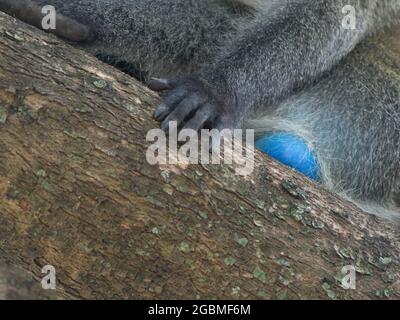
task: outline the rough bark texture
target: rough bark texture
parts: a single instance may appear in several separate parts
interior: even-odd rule
[[[234,175],[232,166],[151,166],[146,162],[145,153],[149,144],[145,139],[146,132],[159,125],[150,118],[158,97],[133,79],[52,37],[0,13],[0,257],[32,274],[35,284],[40,288],[41,268],[50,263],[57,271],[57,298],[106,298],[165,299],[178,298],[197,299],[220,298],[236,299],[351,298],[399,298],[399,232],[396,226],[361,212],[352,205],[260,154],[256,158],[256,168],[252,176],[245,178]],[[344,265],[357,266],[357,290],[345,290],[340,287],[339,272]]]

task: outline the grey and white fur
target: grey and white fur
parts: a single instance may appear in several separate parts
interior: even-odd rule
[[[390,35],[400,21],[400,0],[131,0],[33,0],[40,5],[49,4],[55,6],[58,12],[87,26],[95,35],[94,39],[76,45],[125,69],[133,75],[143,80],[150,80],[150,88],[168,91],[154,115],[166,130],[170,121],[175,120],[184,128],[236,128],[243,125],[255,129],[260,134],[272,131],[287,131],[303,137],[317,154],[324,184],[336,192],[349,198],[364,208],[373,208],[373,212],[391,218],[400,219],[400,56],[397,61],[393,54],[400,45]],[[345,29],[342,24],[345,14],[342,10],[345,5],[353,5],[356,15],[356,29]],[[0,0],[0,9],[4,9],[4,4],[11,0]],[[382,32],[379,38],[369,37]],[[16,3],[28,0],[12,0]]]

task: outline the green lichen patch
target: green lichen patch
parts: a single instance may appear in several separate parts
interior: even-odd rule
[[[123,106],[128,112],[132,113],[136,113],[137,111],[136,107],[133,105],[129,103],[124,103]]]
[[[336,274],[334,278],[338,285],[339,284],[341,286],[343,282],[344,279],[347,275],[340,270],[336,273]]]
[[[163,187],[163,191],[169,195],[171,195],[169,196],[173,195],[174,191],[174,188],[169,185],[164,185]]]
[[[136,249],[135,253],[140,256],[144,257],[146,256],[150,256],[150,254],[142,249]]]
[[[263,291],[258,291],[257,293],[257,297],[261,298],[262,299],[269,299],[271,298],[269,294],[267,292]]]
[[[253,273],[254,278],[258,279],[259,280],[264,283],[268,282],[267,281],[267,277],[265,273],[262,269],[257,266],[254,270]]]
[[[27,123],[31,123],[35,122],[38,118],[39,117],[38,112],[29,108],[25,106],[19,106],[18,109],[19,114],[21,114],[23,118]]]
[[[246,237],[242,237],[236,234],[235,235],[235,240],[240,246],[245,247],[248,245],[249,241]]]
[[[185,259],[184,263],[186,263],[184,264],[191,268],[194,266],[194,261],[191,259]]]
[[[390,265],[390,264],[392,261],[390,257],[383,257],[383,256],[376,259],[372,258],[374,257],[369,257],[367,260],[368,264],[378,269],[385,270],[387,270]]]
[[[279,282],[285,286],[288,286],[290,284],[291,280],[281,275],[279,277]]]
[[[232,290],[232,295],[239,295],[241,290],[241,288],[237,286],[235,287],[233,287]]]
[[[357,260],[355,265],[356,271],[357,273],[365,275],[373,276],[373,272],[370,266],[367,261],[364,260],[359,257],[358,256],[358,260]]]
[[[322,285],[322,288],[325,292],[327,296],[331,299],[336,299],[336,295],[331,286],[328,282],[324,282]]]
[[[164,181],[168,183],[170,182],[170,171],[166,170],[162,170],[160,174]]]
[[[286,219],[284,214],[280,211],[276,211],[274,214],[275,217],[283,221],[287,220]]]
[[[335,282],[333,283],[337,286],[346,290],[346,292],[349,292],[350,289],[355,289],[354,285],[355,287],[356,283],[352,281],[356,280],[355,279],[351,279],[349,276],[348,270],[345,269],[346,266],[342,266],[337,272],[335,276],[334,277]],[[343,294],[342,292],[340,299],[342,299]]]
[[[96,88],[101,89],[105,89],[108,85],[107,81],[103,80],[104,79],[99,79],[95,77],[90,77],[90,81]]]
[[[309,236],[312,230],[310,228],[306,227],[304,228],[303,228],[298,232],[301,234],[305,236]]]
[[[86,244],[80,243],[82,244],[78,244],[78,247],[86,253],[89,254],[93,252],[93,248],[88,247],[88,245]]]
[[[52,187],[50,183],[46,180],[43,180],[41,184],[41,185],[43,188],[44,189],[47,191],[52,191]]]
[[[204,173],[199,170],[194,170],[194,171],[198,177],[200,177],[204,176]]]
[[[257,207],[258,208],[262,210],[264,210],[266,205],[265,206],[265,202],[261,200],[258,200],[258,198],[255,202],[255,203]]]
[[[9,39],[19,43],[24,41],[25,40],[22,35],[21,33],[17,33],[6,30],[5,32],[4,30],[4,35]]]
[[[307,213],[306,207],[302,206],[296,206],[291,209],[289,213],[295,220],[299,222],[303,221],[304,218],[306,213]]]
[[[199,211],[199,213],[200,217],[204,219],[204,220],[208,220],[208,213],[203,211]]]
[[[389,265],[392,261],[392,258],[390,257],[380,257],[379,260],[380,264],[384,266],[385,266]]]
[[[226,257],[224,260],[225,265],[229,266],[233,266],[237,261],[234,257]]]
[[[19,189],[14,183],[10,184],[6,192],[6,196],[10,199],[17,199],[21,192]]]
[[[287,260],[283,258],[277,258],[279,259],[275,259],[275,263],[276,263],[281,266],[287,267],[291,267],[291,265],[290,261]]]
[[[321,221],[314,220],[311,222],[311,226],[315,229],[323,229],[325,226],[325,224]]]
[[[345,259],[350,259],[354,260],[355,259],[355,255],[352,249],[350,248],[339,248],[339,246],[335,245],[334,246],[335,251],[340,258]]]
[[[287,294],[287,290],[278,290],[276,293],[276,299],[279,300],[287,300],[288,298]]]
[[[70,137],[74,139],[85,139],[85,137],[77,132],[73,130],[70,130],[66,129],[62,132]]]
[[[37,175],[35,176],[42,177],[46,177],[46,175],[47,175],[45,170],[43,169],[39,169],[35,174]]]
[[[184,253],[189,253],[191,251],[190,244],[188,242],[184,241],[183,241],[179,244],[178,249],[178,250]]]
[[[375,294],[378,298],[385,299],[390,299],[393,295],[395,292],[393,288],[392,287],[388,287],[381,290],[376,290]]]
[[[182,176],[175,175],[171,180],[170,183],[173,187],[180,192],[193,195],[194,194],[196,193],[195,188],[194,190],[193,185],[190,184],[187,179]]]
[[[75,108],[75,112],[76,111],[80,113],[92,113],[93,111],[93,109],[87,105],[85,104],[83,104]]]
[[[296,199],[301,200],[306,200],[306,196],[305,191],[298,187],[294,182],[290,181],[284,181],[282,184],[282,188],[287,192],[293,197]]]
[[[386,283],[390,284],[395,282],[396,278],[396,275],[390,272],[387,272],[385,273],[381,276],[383,281]]]
[[[0,106],[0,124],[5,124],[7,119],[7,111],[5,107]]]

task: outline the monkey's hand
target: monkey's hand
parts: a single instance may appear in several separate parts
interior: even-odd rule
[[[232,129],[236,128],[240,120],[237,116],[234,100],[220,93],[214,88],[203,80],[188,76],[171,79],[152,79],[149,83],[149,88],[155,91],[169,91],[163,99],[154,114],[155,119],[161,122],[161,128],[167,132],[171,121],[177,121],[178,128],[187,129],[191,129],[197,131],[203,128],[223,130],[221,129]]]

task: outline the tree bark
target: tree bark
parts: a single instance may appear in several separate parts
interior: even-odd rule
[[[257,153],[254,173],[246,178],[235,175],[231,165],[152,166],[146,162],[146,133],[159,125],[150,117],[159,97],[130,77],[57,39],[0,13],[0,256],[14,265],[30,273],[39,289],[43,265],[52,265],[56,268],[57,296],[63,298],[208,299],[326,299],[399,298],[399,262],[400,244],[398,226],[361,212],[353,205],[263,155]],[[355,291],[341,288],[340,269],[348,264],[357,268]]]

